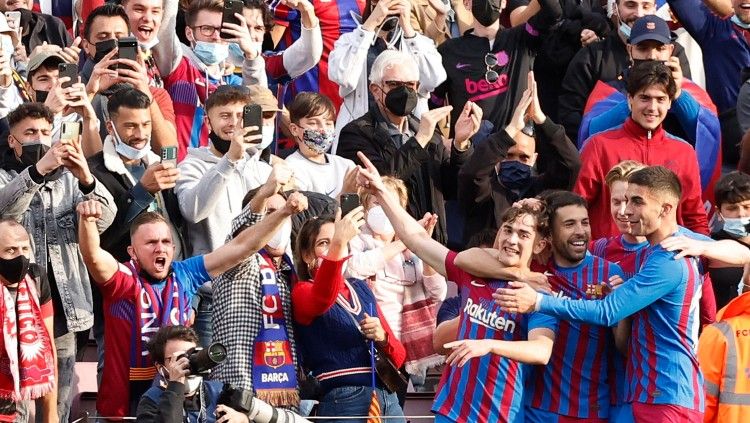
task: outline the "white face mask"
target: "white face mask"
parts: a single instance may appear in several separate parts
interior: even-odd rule
[[[385,213],[382,207],[378,205],[371,208],[367,213],[366,222],[373,232],[380,235],[390,235],[396,232],[395,231],[391,223]]]
[[[150,137],[147,142],[142,149],[138,149],[134,148],[124,143],[117,132],[114,123],[112,123],[113,135],[112,136],[117,153],[131,160],[139,160],[146,156],[151,149],[151,142]]]
[[[186,378],[186,390],[185,395],[190,396],[194,395],[199,390],[202,383],[202,376],[191,375]]]
[[[158,37],[154,36],[151,40],[143,42],[138,42],[139,45],[142,50],[147,51],[151,50],[155,45],[159,43]]]
[[[291,219],[286,219],[283,225],[274,235],[272,239],[268,241],[267,246],[275,250],[285,250],[288,245],[290,241],[292,230],[292,224]]]
[[[260,144],[257,148],[258,150],[262,150],[266,148],[271,145],[274,139],[275,127],[274,125],[264,125],[262,128],[262,139]]]

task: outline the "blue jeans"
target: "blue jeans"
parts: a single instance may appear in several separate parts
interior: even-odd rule
[[[343,386],[345,387],[334,388],[323,396],[318,406],[318,416],[338,417],[345,416],[361,416],[364,418],[347,420],[347,423],[366,423],[373,390],[368,386]],[[403,417],[403,412],[398,403],[398,399],[396,393],[389,393],[383,389],[377,387],[377,393],[380,405],[381,412],[381,416]],[[392,418],[394,419],[387,419],[388,423],[405,423],[405,419]],[[338,423],[342,420],[333,420],[321,419],[316,422]]]

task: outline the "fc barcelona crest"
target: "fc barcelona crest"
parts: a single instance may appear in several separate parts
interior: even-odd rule
[[[286,360],[285,358],[284,343],[283,341],[271,341],[269,342],[265,342],[265,347],[263,355],[264,360],[265,364],[275,369],[280,367],[284,365]]]

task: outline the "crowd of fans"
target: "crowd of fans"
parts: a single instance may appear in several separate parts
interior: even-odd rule
[[[69,422],[75,363],[90,336],[97,342],[97,417],[152,422],[301,422],[313,416],[320,421],[403,422],[407,390],[423,386],[429,372],[442,372],[432,407],[436,422],[742,422],[750,410],[750,156],[750,6],[742,0],[512,0],[0,0],[0,319],[0,421]]]

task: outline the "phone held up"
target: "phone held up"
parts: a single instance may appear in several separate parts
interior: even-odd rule
[[[165,146],[167,147],[162,147],[161,152],[161,163],[171,163],[172,167],[176,167],[177,161],[177,146]]]
[[[354,193],[348,193],[340,195],[340,199],[341,217],[345,216],[349,213],[356,208],[360,206],[360,199],[358,194]]]

